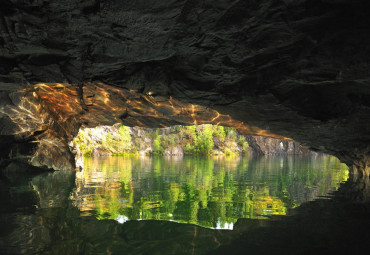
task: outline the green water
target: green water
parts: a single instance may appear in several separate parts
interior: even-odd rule
[[[121,223],[131,220],[162,220],[196,224],[207,228],[226,229],[232,229],[238,218],[265,219],[275,215],[286,215],[290,209],[296,207],[305,202],[326,196],[331,192],[336,190],[342,182],[346,181],[348,177],[348,168],[333,157],[329,156],[291,157],[234,158],[230,157],[216,158],[188,157],[181,158],[147,157],[124,157],[84,158],[84,169],[76,174],[76,186],[71,197],[74,206],[78,208],[81,216],[93,216],[100,220],[113,219]]]

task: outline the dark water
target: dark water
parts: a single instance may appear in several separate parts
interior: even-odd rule
[[[3,171],[3,176],[0,180],[1,201],[0,216],[0,254],[272,254],[360,254],[369,240],[370,215],[368,179],[351,177],[347,182],[348,169],[336,159],[328,156],[308,157],[293,157],[239,158],[212,159],[208,158],[130,158],[114,157],[102,159],[86,159],[84,170],[76,173],[66,172],[55,172],[39,174],[14,174],[11,170],[23,168],[15,163]]]

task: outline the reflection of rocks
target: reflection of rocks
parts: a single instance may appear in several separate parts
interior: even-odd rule
[[[240,233],[245,232],[252,231],[256,229],[265,227],[269,226],[269,221],[264,219],[265,220],[255,219],[251,219],[241,218],[237,220],[237,221],[234,225],[234,226],[233,230]]]
[[[72,188],[74,176],[74,172],[64,172],[44,173],[37,176],[33,176],[35,169],[26,170],[30,166],[12,163],[6,168],[15,168],[23,167],[23,176],[19,176],[20,170],[13,169],[9,169],[5,171],[7,179],[4,183],[0,182],[2,206],[0,212],[0,249],[3,254],[40,254],[49,246],[53,239],[55,228],[57,221],[66,217],[62,213],[67,209],[61,209],[67,207],[68,195]]]
[[[74,183],[75,176],[75,172],[71,172],[56,172],[50,173],[46,175],[41,175],[37,176],[32,179],[31,184],[33,188],[36,192],[39,198],[39,208],[47,208],[64,207],[66,206],[67,198],[71,190]]]
[[[349,180],[348,182],[342,184],[338,192],[340,196],[346,198],[347,200],[352,201],[356,203],[366,203],[370,204],[370,177],[368,176],[350,175]]]
[[[0,226],[1,224],[1,231],[7,231],[6,236],[2,237],[0,231],[0,249],[2,252],[2,254],[40,254],[46,247],[50,245],[52,239],[49,226],[43,223],[46,219],[41,216],[30,214],[19,213],[13,214],[1,215]],[[13,226],[9,230],[8,228],[9,222],[13,222]]]
[[[217,248],[222,244],[226,244],[236,237],[237,233],[225,230],[213,230],[189,224],[182,224],[165,221],[130,221],[123,224],[123,234],[126,238],[129,244],[135,244],[135,248],[132,249],[132,254],[204,254]]]

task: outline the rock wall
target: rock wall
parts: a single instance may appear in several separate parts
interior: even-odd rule
[[[315,152],[308,149],[302,146],[296,142],[287,140],[270,138],[266,137],[258,136],[246,136],[246,140],[247,140],[250,146],[253,153],[260,155],[304,155],[315,154]]]
[[[15,106],[16,112],[23,112],[18,103],[8,100],[13,93],[24,93],[25,88],[33,90],[36,83],[63,83],[76,86],[73,109],[62,104],[60,109],[69,109],[56,118],[54,109],[47,110],[59,127],[48,125],[51,140],[66,146],[83,122],[91,126],[107,124],[113,119],[121,119],[126,124],[152,127],[161,125],[184,124],[201,119],[207,123],[220,122],[218,116],[226,117],[228,125],[237,127],[244,134],[289,137],[310,148],[335,155],[361,173],[369,174],[370,131],[370,79],[368,70],[370,50],[369,18],[370,5],[367,0],[255,0],[241,1],[235,0],[199,1],[187,0],[141,1],[99,0],[39,1],[3,0],[0,12],[0,90],[3,98],[0,109],[2,152],[7,157],[12,143],[22,144],[28,139],[35,140],[40,128],[35,126],[26,137],[23,129],[19,132],[19,120],[9,119],[8,105]],[[128,97],[118,95],[124,90],[126,95],[136,93],[129,101],[135,104],[140,101],[144,107],[125,107]],[[173,99],[187,110],[174,113],[170,107]],[[102,108],[101,102],[109,106],[112,99],[122,108]],[[101,90],[97,84],[110,84],[112,89]],[[198,118],[198,109],[207,114],[207,118]],[[38,164],[53,167],[50,163],[40,159]],[[68,131],[63,123],[74,124]],[[89,82],[98,87],[90,91]],[[49,101],[54,106],[61,102]],[[169,107],[161,107],[162,102]]]

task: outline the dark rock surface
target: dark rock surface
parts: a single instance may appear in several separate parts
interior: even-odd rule
[[[179,124],[189,124],[189,110],[170,115],[160,107],[155,108],[163,115],[150,115],[148,111],[134,112],[122,107],[121,111],[104,109],[99,118],[86,118],[82,122],[80,113],[69,115],[72,119],[58,118],[44,126],[45,118],[33,123],[26,136],[19,137],[19,127],[5,110],[9,104],[19,111],[19,105],[9,95],[38,83],[59,82],[78,85],[76,98],[83,99],[83,86],[89,82],[96,84],[100,82],[128,91],[133,90],[138,95],[133,101],[149,102],[142,97],[150,97],[153,102],[166,102],[169,106],[172,100],[199,107],[212,113],[201,119],[205,122],[212,122],[209,117],[220,114],[236,121],[225,123],[238,127],[242,133],[273,135],[291,138],[312,149],[332,154],[353,167],[354,172],[370,174],[369,160],[370,150],[370,80],[368,68],[370,59],[370,22],[368,16],[370,5],[367,0],[250,0],[246,1],[230,0],[203,1],[185,0],[147,1],[95,0],[82,1],[76,0],[61,1],[55,0],[3,0],[0,12],[0,130],[2,155],[9,155],[8,145],[34,139],[35,132],[56,133],[49,138],[63,144],[75,134],[81,122],[91,126],[115,118],[124,118],[124,124],[148,126]],[[84,100],[80,100],[77,109],[89,116],[93,115]],[[74,125],[67,131],[61,121]],[[39,165],[52,166],[39,157]],[[95,107],[92,101],[89,107]]]

